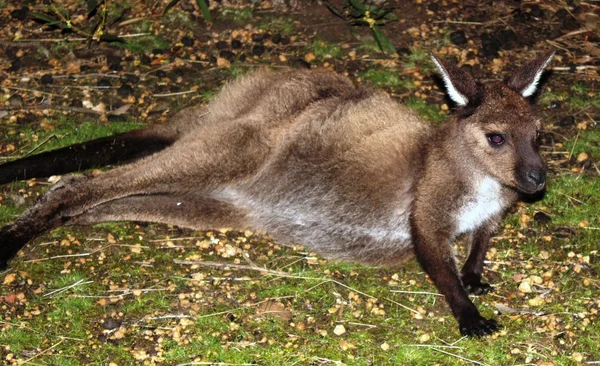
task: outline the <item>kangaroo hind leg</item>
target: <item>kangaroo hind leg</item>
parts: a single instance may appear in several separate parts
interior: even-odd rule
[[[166,194],[136,195],[118,199],[101,204],[69,219],[64,225],[88,225],[96,223],[114,221],[135,221],[165,223],[193,229],[221,228],[226,227],[237,229],[244,229],[248,227],[246,220],[246,213],[231,204],[211,197],[202,193],[193,193],[191,194]]]

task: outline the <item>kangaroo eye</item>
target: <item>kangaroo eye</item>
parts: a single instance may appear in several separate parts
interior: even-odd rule
[[[501,134],[491,133],[486,135],[489,142],[494,146],[498,146],[502,145],[505,141],[505,139]]]

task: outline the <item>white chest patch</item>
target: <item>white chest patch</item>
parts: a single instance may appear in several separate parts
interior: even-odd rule
[[[457,235],[477,229],[488,220],[500,212],[504,209],[504,203],[501,194],[501,184],[496,180],[487,176],[477,182],[473,195],[463,206],[458,212]]]

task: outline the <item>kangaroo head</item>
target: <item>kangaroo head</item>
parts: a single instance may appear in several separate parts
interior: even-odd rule
[[[455,127],[460,130],[459,146],[463,146],[465,163],[470,165],[476,170],[493,177],[502,183],[524,193],[532,194],[541,190],[545,187],[546,169],[538,151],[537,138],[541,125],[532,108],[529,98],[536,93],[541,75],[553,56],[553,51],[521,67],[502,82],[498,82],[485,87],[474,80],[471,75],[452,64],[446,64],[436,57],[432,56],[434,62],[440,71],[449,96],[458,105]]]

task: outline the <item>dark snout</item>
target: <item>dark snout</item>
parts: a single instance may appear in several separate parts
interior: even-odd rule
[[[537,167],[528,167],[520,170],[518,175],[517,180],[519,184],[519,189],[524,193],[532,194],[540,191],[544,189],[546,181],[546,170],[542,165]]]

